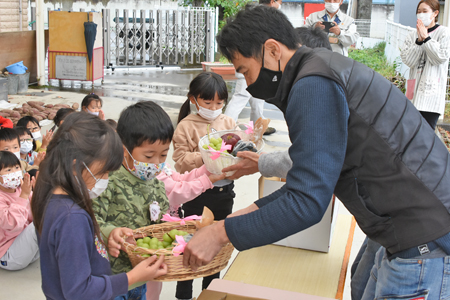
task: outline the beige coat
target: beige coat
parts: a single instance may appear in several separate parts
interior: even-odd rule
[[[175,162],[175,168],[177,172],[182,173],[189,171],[202,166],[203,162],[198,147],[199,140],[207,134],[207,125],[211,123],[210,128],[212,132],[217,131],[234,129],[235,125],[235,121],[232,118],[222,114],[212,122],[205,119],[196,114],[191,114],[185,118],[178,124],[173,137],[173,142],[174,148],[173,159]]]

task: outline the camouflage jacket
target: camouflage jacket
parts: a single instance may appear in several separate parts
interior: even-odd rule
[[[110,232],[117,227],[125,227],[135,229],[158,223],[164,214],[168,212],[169,208],[169,203],[166,195],[164,183],[156,179],[146,181],[139,179],[130,173],[125,167],[121,166],[120,169],[109,174],[109,183],[107,189],[97,198],[93,199],[93,207],[96,219],[100,227],[104,242],[107,243]],[[111,267],[114,274],[130,271],[132,268],[131,263],[126,253],[121,251],[118,258],[110,256]],[[150,215],[149,206],[155,202],[159,205],[159,214],[153,222]]]

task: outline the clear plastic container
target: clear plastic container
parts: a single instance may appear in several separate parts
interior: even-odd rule
[[[199,142],[199,150],[206,168],[210,173],[220,175],[218,174],[222,174],[222,169],[235,164],[242,160],[241,158],[237,157],[227,153],[221,153],[219,158],[214,161],[211,157],[215,151],[207,150],[203,148],[203,145],[210,145],[209,138],[219,138],[228,133],[233,133],[237,135],[244,141],[253,141],[253,134],[248,134],[241,130],[225,130],[223,131],[218,131],[210,134],[202,138]],[[262,139],[256,144],[257,153],[260,153],[265,145]],[[226,175],[230,176],[236,172],[227,172]]]

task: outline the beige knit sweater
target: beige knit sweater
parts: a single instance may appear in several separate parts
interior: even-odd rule
[[[203,162],[198,147],[199,140],[207,134],[207,125],[210,124],[210,131],[217,131],[234,129],[235,125],[235,121],[231,118],[223,114],[222,114],[213,121],[209,121],[196,114],[191,114],[185,118],[177,125],[173,138],[174,151],[173,158],[175,162],[175,167],[176,171],[182,174],[185,172],[202,166]]]

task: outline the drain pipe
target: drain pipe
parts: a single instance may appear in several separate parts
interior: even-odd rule
[[[37,71],[37,75],[38,85],[41,86],[45,85],[45,53],[46,49],[45,49],[44,14],[44,4],[43,0],[36,0],[36,49]]]
[[[22,12],[22,0],[19,0],[19,31],[20,31],[24,30],[22,28],[22,17],[23,19]]]

